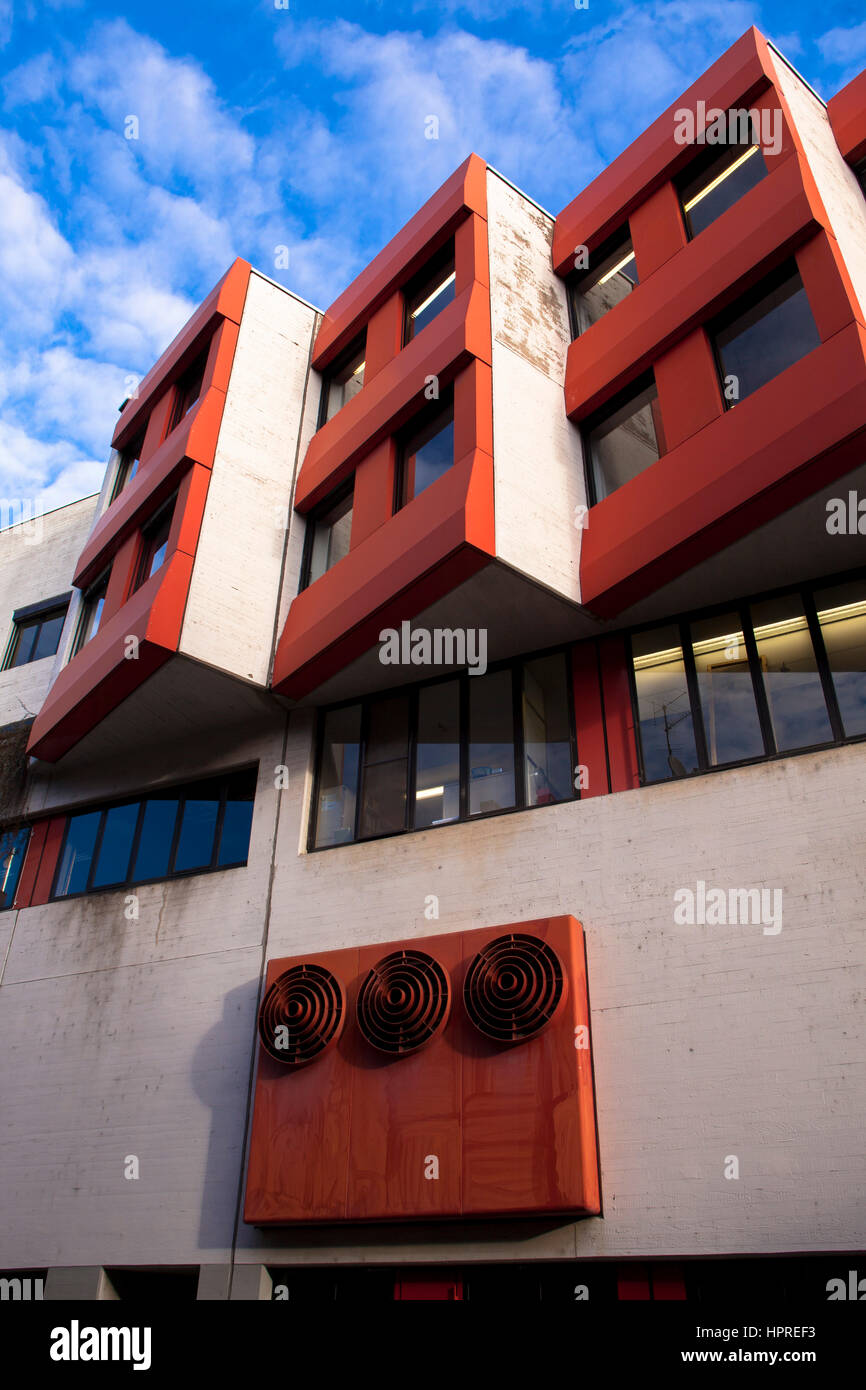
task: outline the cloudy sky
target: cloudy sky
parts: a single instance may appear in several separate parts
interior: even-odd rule
[[[78,0],[0,0],[0,499],[35,498],[45,510],[98,490],[119,405],[237,254],[324,308],[472,149],[553,212],[572,198],[752,23],[768,35],[826,98],[866,65],[866,29],[861,0],[762,0],[591,0],[580,10],[574,0],[349,0],[153,0],[110,6]],[[439,118],[439,140],[424,138],[430,115]],[[288,269],[274,264],[278,247],[289,247]]]

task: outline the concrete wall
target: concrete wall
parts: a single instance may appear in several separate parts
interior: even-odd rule
[[[268,678],[301,427],[308,384],[310,354],[318,316],[314,309],[254,271],[250,278],[196,554],[180,644],[181,652],[264,686]]]
[[[564,413],[565,359],[570,340],[565,286],[551,269],[552,218],[490,169],[487,182],[492,332],[496,551],[501,560],[572,600],[579,601],[580,520],[587,503],[580,434]]]
[[[0,531],[0,638],[3,652],[12,632],[12,613],[18,609],[69,592],[76,562],[91,528],[96,505],[96,497],[90,497],[36,517],[31,521]],[[0,726],[34,717],[48,690],[54,665],[54,656],[0,673]]]

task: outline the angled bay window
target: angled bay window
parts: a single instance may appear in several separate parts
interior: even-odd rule
[[[19,829],[0,831],[0,911],[6,910],[12,907],[30,837],[30,828],[26,826]]]
[[[110,499],[112,503],[136,475],[139,465],[141,452],[144,440],[144,432],[143,430],[133,443],[121,452],[117,462],[117,469]]]
[[[351,345],[324,374],[320,403],[319,428],[336,415],[340,409],[362,389],[364,383],[366,350],[366,331]]]
[[[13,615],[13,630],[3,664],[3,670],[28,664],[56,654],[68,606],[68,597],[50,599],[15,611]]]
[[[633,247],[627,227],[588,257],[590,264],[585,270],[573,272],[567,283],[572,336],[576,337],[583,333],[630,293],[639,283]]]
[[[53,891],[57,898],[217,869],[242,866],[247,862],[256,780],[256,768],[249,769],[159,791],[142,798],[130,798],[116,804],[75,813],[68,818]]]
[[[179,425],[199,399],[208,357],[208,349],[204,349],[179,378],[173,388],[173,397],[167,432],[168,435]]]
[[[72,647],[72,656],[81,650],[96,634],[100,625],[111,571],[109,566],[84,594]]]
[[[176,501],[176,493],[165,502],[142,528],[140,553],[131,592],[137,591],[154,574],[162,567],[167,557],[169,539]]]
[[[443,392],[440,402],[417,417],[398,439],[395,511],[418,496],[449,469],[454,461],[454,436],[453,389]]]
[[[455,287],[454,247],[452,241],[431,260],[404,290],[405,308],[404,345],[415,337],[454,299]]]
[[[751,762],[799,750],[817,749],[866,735],[866,576],[856,580],[815,591],[790,592],[713,614],[638,632],[631,636],[636,721],[644,782],[657,782],[713,768]]]
[[[707,329],[716,352],[726,406],[731,407],[785,370],[821,343],[805,290],[794,262],[789,261],[747,295],[737,302]]]
[[[734,137],[723,144],[705,144],[696,158],[685,170],[678,183],[684,217],[689,237],[694,238],[765,177],[768,171],[762,151],[756,141],[751,121],[745,112],[737,119],[729,112],[728,133]]]
[[[349,552],[353,511],[354,483],[353,477],[307,516],[299,590],[303,590],[329,570]]]
[[[588,461],[588,481],[592,503],[598,503],[656,462],[665,449],[661,418],[654,378],[652,374],[644,377],[591,421],[583,427]]]
[[[576,763],[571,692],[565,654],[560,651],[506,664],[477,677],[464,673],[330,709],[321,716],[309,849],[320,849],[356,840],[367,840],[575,798],[573,771]]]

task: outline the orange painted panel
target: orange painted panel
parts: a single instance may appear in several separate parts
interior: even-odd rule
[[[581,799],[609,793],[609,784],[605,733],[598,650],[595,640],[574,645],[571,652],[578,762],[587,769],[587,786],[580,789]]]
[[[675,448],[686,439],[723,414],[724,408],[713,351],[705,330],[698,328],[659,357],[654,366],[655,378],[663,425],[665,446],[668,451]]]
[[[609,764],[610,786],[613,793],[639,787],[639,770],[628,667],[629,655],[624,637],[618,633],[599,640],[599,655]]]
[[[49,827],[50,821],[46,819],[35,823],[32,827],[24,860],[16,891],[13,907],[17,909],[28,907],[31,903]]]
[[[866,157],[866,69],[855,77],[833,97],[828,101],[827,110],[836,142],[844,158],[853,165]]]
[[[67,823],[67,817],[62,815],[53,817],[47,823],[47,831],[38,871],[30,901],[31,906],[43,905],[50,900],[58,861]]]

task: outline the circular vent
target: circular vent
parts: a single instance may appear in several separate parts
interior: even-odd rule
[[[313,964],[302,964],[286,971],[275,980],[263,999],[259,1013],[259,1036],[264,1047],[271,1057],[284,1064],[297,1067],[306,1064],[321,1055],[341,1034],[345,1016],[345,998],[342,986],[333,974],[323,967]]]
[[[493,940],[475,956],[468,971],[464,988],[464,1001],[469,1018],[482,1034],[498,1042],[513,1043],[525,1041],[539,1034],[552,1020],[565,996],[566,980],[562,964],[556,952],[542,940],[526,935],[510,934]]]
[[[358,1025],[365,1039],[379,1051],[396,1055],[405,1055],[425,1045],[446,1022],[450,1006],[450,988],[448,975],[442,966],[430,956],[420,951],[399,950],[383,958],[370,970],[361,988],[357,1008]]]

